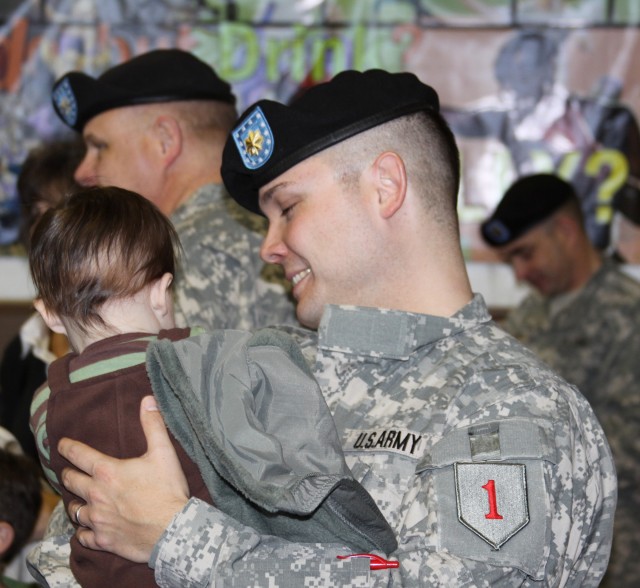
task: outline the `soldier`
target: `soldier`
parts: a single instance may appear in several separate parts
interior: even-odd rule
[[[70,72],[57,81],[53,90],[53,102],[57,113],[66,124],[83,135],[88,151],[76,171],[76,178],[82,185],[113,185],[139,193],[153,202],[174,224],[184,250],[184,259],[176,277],[176,316],[179,324],[215,328],[249,329],[284,322],[295,322],[293,306],[286,294],[283,280],[278,280],[260,262],[258,253],[263,225],[256,216],[247,214],[228,197],[221,182],[219,166],[225,139],[237,115],[234,96],[229,85],[218,77],[211,67],[190,53],[176,49],[162,49],[143,54],[110,69],[95,79],[81,72]]]
[[[610,566],[603,586],[637,586],[640,581],[640,561],[631,555],[640,547],[640,533],[634,520],[640,506],[638,465],[640,461],[640,450],[632,440],[640,425],[640,402],[637,391],[640,374],[640,313],[640,284],[622,271],[612,259],[603,257],[590,241],[585,228],[579,199],[570,184],[551,174],[538,174],[520,178],[507,191],[493,214],[482,225],[482,236],[513,269],[517,278],[535,289],[520,305],[509,313],[504,324],[505,329],[522,341],[568,381],[577,386],[591,404],[605,431],[615,458],[619,487],[613,548]]]
[[[169,220],[152,203],[138,194],[112,186],[85,188],[44,214],[32,233],[29,264],[38,297],[33,304],[51,329],[68,335],[72,351],[49,365],[47,382],[33,396],[31,426],[38,443],[40,462],[48,480],[67,504],[75,498],[60,485],[60,473],[67,464],[57,453],[58,439],[65,434],[81,440],[116,458],[136,457],[145,451],[146,443],[140,426],[138,406],[144,396],[154,393],[172,427],[173,440],[187,478],[190,495],[212,503],[214,493],[216,507],[239,519],[276,533],[309,532],[313,540],[327,531],[358,549],[394,549],[394,536],[371,499],[349,476],[333,423],[317,383],[290,338],[275,329],[261,329],[252,334],[237,330],[217,330],[209,335],[175,327],[171,291],[179,240]],[[88,549],[71,540],[71,569],[81,585],[96,588],[157,586],[151,568],[103,552]],[[370,538],[341,523],[353,512],[380,531]],[[288,430],[289,413],[302,401],[310,410],[297,419],[310,418],[306,425]],[[309,514],[321,511],[324,525],[318,525]],[[74,523],[82,525],[81,506],[74,513]],[[207,453],[199,452],[196,439],[200,439]],[[326,471],[319,473],[318,466],[330,465]],[[251,512],[249,502],[260,506]]]
[[[458,152],[451,132],[440,115],[437,93],[410,73],[346,72],[309,90],[289,106],[261,99],[241,116],[225,146],[222,171],[226,187],[242,205],[269,218],[269,230],[262,247],[263,259],[281,264],[293,285],[298,319],[313,330],[290,328],[304,348],[332,413],[352,473],[371,494],[396,533],[399,546],[393,554],[354,554],[339,543],[284,541],[239,524],[209,505],[187,498],[162,423],[149,401],[143,401],[142,420],[147,432],[149,451],[140,458],[121,463],[73,440],[62,439],[59,451],[81,470],[65,470],[64,484],[88,501],[82,511],[87,527],[78,530],[78,539],[88,546],[111,551],[137,561],[148,561],[160,586],[243,586],[483,586],[496,585],[597,586],[606,568],[610,547],[616,488],[614,467],[605,436],[584,397],[492,322],[482,297],[472,294],[460,245],[456,209],[459,175]],[[32,560],[50,578],[64,578],[64,527]]]

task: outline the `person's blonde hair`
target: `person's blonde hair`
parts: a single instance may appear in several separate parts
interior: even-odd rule
[[[170,108],[174,114],[186,127],[191,133],[200,138],[207,139],[214,135],[219,135],[225,138],[230,132],[237,118],[237,111],[234,105],[221,102],[208,100],[193,100],[191,101],[180,101],[162,105],[162,108]]]

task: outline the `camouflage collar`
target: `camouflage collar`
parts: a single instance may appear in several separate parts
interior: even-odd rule
[[[451,317],[442,317],[392,310],[347,306],[326,306],[318,331],[318,347],[343,352],[392,359],[407,359],[417,348],[433,344],[442,339],[491,320],[483,298],[477,293],[470,302]]]
[[[211,203],[219,201],[223,199],[226,193],[224,187],[221,183],[210,183],[202,186],[192,194],[171,214],[171,221],[176,224],[189,217],[194,214],[194,211],[211,206]]]

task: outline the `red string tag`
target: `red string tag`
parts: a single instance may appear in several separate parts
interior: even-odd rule
[[[370,570],[377,570],[399,568],[399,561],[395,560],[386,560],[379,556],[373,554],[363,553],[361,554],[353,554],[341,556],[337,556],[338,559],[359,558],[365,558],[365,557],[370,559]]]

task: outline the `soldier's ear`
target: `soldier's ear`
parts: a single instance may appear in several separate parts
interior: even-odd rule
[[[392,217],[402,206],[405,200],[407,189],[407,176],[404,162],[400,156],[394,152],[384,152],[378,156],[372,166],[373,176],[377,192],[377,204],[379,213],[381,217],[387,219]]]
[[[577,219],[567,214],[558,214],[553,220],[554,229],[558,237],[571,246],[576,246],[579,235],[582,229]]]
[[[154,134],[158,142],[159,153],[166,166],[171,165],[181,152],[183,147],[183,133],[179,122],[175,117],[168,115],[159,115],[155,120],[153,127]]]

